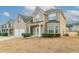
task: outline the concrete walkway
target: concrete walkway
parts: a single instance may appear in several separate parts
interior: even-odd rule
[[[19,37],[12,36],[8,36],[6,37],[0,36],[0,41],[8,40],[17,38]]]

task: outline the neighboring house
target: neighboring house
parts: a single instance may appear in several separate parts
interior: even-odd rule
[[[73,32],[73,25],[72,24],[68,24],[66,25],[67,29],[67,32]]]
[[[1,31],[1,24],[0,26],[0,33]]]
[[[8,20],[5,24],[1,25],[1,32],[9,33],[7,34],[9,35],[14,35],[14,30],[13,32],[14,28],[13,30],[14,21],[10,19],[11,20]]]
[[[77,22],[78,23],[74,23],[73,26],[73,31],[79,32],[79,23]]]
[[[71,32],[78,32],[79,30],[79,23],[77,22],[72,24],[68,24],[67,28],[68,26],[68,31]]]
[[[15,19],[14,28],[14,36],[21,36],[23,32],[24,33],[27,32],[25,33],[30,33],[30,29],[29,25],[32,19],[32,17],[30,16],[26,16],[19,14],[18,15],[16,21]]]
[[[53,9],[43,10],[42,8],[38,7],[36,7],[36,8],[32,15],[33,16],[33,20],[31,22],[30,26],[31,30],[30,28],[31,33],[35,36],[39,36],[39,38],[42,34],[43,33],[50,33],[57,34],[61,34],[61,36],[66,33],[66,19],[64,15],[62,10],[57,9]]]
[[[0,34],[1,32],[1,28],[2,26],[0,24]]]

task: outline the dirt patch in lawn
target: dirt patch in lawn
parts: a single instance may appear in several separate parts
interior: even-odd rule
[[[50,53],[55,52],[56,53],[61,52],[59,53],[70,52],[79,52],[79,37],[63,37],[59,38],[19,38],[5,41],[0,42],[0,52],[5,52],[3,53],[7,52],[11,53],[14,52],[12,53],[16,52],[21,53],[25,52],[23,53],[27,52],[31,53],[32,52],[39,53],[37,52],[42,53],[40,52],[45,53],[43,52],[48,53],[46,52]]]

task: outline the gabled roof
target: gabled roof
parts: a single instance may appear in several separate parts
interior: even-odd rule
[[[60,12],[64,18],[65,20],[66,18],[64,15],[62,10],[60,9],[56,9],[55,7],[49,6],[51,7],[47,6],[42,6],[44,7],[41,6],[40,8],[38,5],[33,13],[33,16],[35,12],[35,14],[39,11],[37,11],[38,9],[41,13],[46,14],[50,13],[51,12]]]
[[[58,9],[52,9],[45,11],[45,14],[47,14],[51,12],[57,12],[61,10]]]
[[[44,9],[43,11],[40,7],[37,6],[32,14],[33,15],[37,14],[39,10],[40,13],[44,13]]]
[[[47,11],[51,9],[57,9],[55,7],[51,6],[40,6],[39,9],[40,7],[43,11]]]
[[[33,19],[32,16],[27,16],[20,14],[17,15],[20,16],[26,24],[27,22],[32,20]]]
[[[59,21],[57,20],[51,20],[47,21],[47,23],[59,23]]]
[[[47,6],[37,6],[34,11],[33,14],[37,12],[35,11],[40,11],[41,13],[45,13],[47,11],[51,9],[56,10],[55,7],[49,6],[51,7]]]

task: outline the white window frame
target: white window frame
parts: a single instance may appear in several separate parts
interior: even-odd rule
[[[35,19],[32,21],[35,22],[42,21],[40,15],[36,15]]]
[[[52,13],[54,14],[49,14],[48,16],[48,20],[56,20],[57,16],[56,17],[56,13]]]
[[[51,34],[54,34],[54,26],[50,25],[49,25],[47,29],[47,32]],[[50,32],[51,31],[53,32]]]
[[[57,26],[59,25],[55,26],[55,34],[57,34],[59,33],[59,26]],[[57,29],[57,33],[56,32]]]

